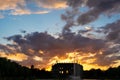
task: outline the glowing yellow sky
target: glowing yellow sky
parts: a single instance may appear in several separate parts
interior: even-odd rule
[[[93,62],[94,62],[95,58],[91,59],[81,60],[85,57],[90,57],[95,55],[96,54],[87,53],[89,54],[80,55],[76,52],[71,52],[73,53],[66,53],[66,56],[62,57],[54,56],[56,57],[51,58],[50,61],[46,66],[46,70],[50,71],[51,69],[51,65],[55,64],[56,63],[73,63],[74,62],[82,65],[84,70],[96,69],[100,69],[105,70],[109,68],[110,67],[114,67],[119,66],[120,61],[118,61],[119,63],[115,65],[107,66],[100,66],[96,64],[89,64]],[[102,54],[102,52],[99,52],[99,54]]]
[[[73,63],[74,62],[82,65],[84,70],[89,70],[93,68],[95,69],[99,69],[99,68],[103,70],[105,70],[109,68],[110,66],[100,66],[96,64],[90,64],[95,61],[95,58],[92,58],[84,60],[85,57],[89,57],[87,58],[92,57],[96,54],[89,53],[87,54],[83,54],[79,55],[81,54],[77,52],[72,52],[70,53],[66,53],[66,55],[59,57],[57,56],[53,57],[50,59],[45,63],[41,65],[41,64],[34,65],[35,67],[40,69],[44,68],[49,71],[51,70],[53,64],[54,65],[56,63]],[[1,52],[0,55],[2,57],[6,57],[8,59],[15,61],[21,62],[28,59],[28,56],[24,54],[20,53],[12,54],[8,54],[8,55],[3,52]],[[42,57],[36,56],[32,57],[33,59],[34,60],[39,62],[43,62],[41,61],[45,62],[44,61]],[[120,60],[117,61],[118,63],[114,65],[111,65],[112,68],[113,67],[119,66]],[[43,52],[42,51],[39,52],[41,53],[42,52],[43,55]],[[102,52],[98,53],[101,54],[102,54]],[[29,65],[28,67],[30,67]]]
[[[71,63],[75,62],[79,64],[83,65],[84,70],[88,70],[94,68],[94,69],[98,69],[99,68],[104,70],[110,67],[115,67],[120,65],[119,55],[120,51],[119,49],[120,47],[119,38],[120,40],[119,30],[120,22],[119,5],[119,1],[115,0],[111,1],[107,0],[108,4],[104,5],[104,2],[99,0],[93,1],[95,0],[29,0],[3,0],[5,1],[0,0],[0,18],[1,20],[0,25],[2,25],[2,27],[0,27],[0,57],[4,57],[11,60],[21,64],[21,65],[29,67],[32,65],[39,69],[46,68],[46,70],[51,70],[51,66],[55,64],[56,63]],[[105,27],[104,28],[102,32],[101,27]],[[111,8],[105,6],[109,5]],[[21,29],[22,30],[21,33],[19,33]],[[5,37],[5,40],[2,38]],[[103,50],[104,48],[104,52],[103,54]],[[115,36],[113,35],[118,34]],[[93,4],[96,3],[95,5]]]

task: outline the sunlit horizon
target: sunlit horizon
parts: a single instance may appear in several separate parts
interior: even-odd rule
[[[119,12],[120,4],[120,0],[65,0],[3,0],[5,1],[0,0],[0,53],[0,57],[4,57],[13,61],[14,61],[23,66],[26,66],[30,68],[31,65],[34,65],[35,68],[41,69],[45,69],[50,71],[52,65],[53,65],[58,62],[61,63],[69,63],[76,62],[79,64],[83,65],[83,69],[85,70],[89,70],[93,68],[95,69],[99,69],[105,70],[111,67],[115,67],[120,66],[120,10]]]

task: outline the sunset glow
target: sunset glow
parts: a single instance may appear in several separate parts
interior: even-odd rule
[[[11,60],[16,62],[21,65],[29,67],[33,64],[35,68],[42,69],[51,70],[52,65],[56,63],[72,63],[74,62],[83,65],[84,70],[88,70],[93,68],[95,69],[99,69],[105,70],[111,67],[115,67],[120,66],[120,10],[119,12],[120,4],[120,0],[65,0],[3,0],[5,1],[0,0],[0,57],[3,57]]]
[[[12,54],[13,53],[6,55],[8,54],[2,53],[0,53],[1,58],[2,57],[6,57],[6,58],[11,60],[20,62],[26,60],[27,60],[28,57],[26,57],[28,56],[22,53],[18,53]]]

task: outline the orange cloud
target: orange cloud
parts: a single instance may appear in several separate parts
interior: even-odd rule
[[[105,70],[109,68],[110,67],[114,67],[119,66],[120,60],[116,61],[117,63],[113,65],[109,65],[108,67],[108,65],[104,66],[101,66],[97,64],[91,64],[97,59],[96,54],[102,55],[101,52],[100,50],[100,52],[93,54],[94,53],[90,53],[74,52],[66,53],[65,55],[61,56],[55,56],[48,59],[47,60],[47,56],[45,61],[44,59],[46,58],[42,57],[35,55],[37,56],[31,56],[31,57],[26,55],[22,53],[9,54],[3,53],[5,52],[0,52],[0,57],[6,57],[6,58],[11,60],[20,62],[21,64],[21,65],[28,66],[32,65],[32,64],[37,68],[41,69],[44,68],[49,71],[51,70],[52,65],[54,65],[56,63],[66,63],[70,62],[68,63],[76,62],[82,65],[83,65],[83,69],[85,70],[89,70],[93,68],[95,69],[99,69],[99,68],[103,70]],[[22,63],[22,62],[24,63],[25,62],[26,64],[25,65],[23,64]],[[30,60],[28,60],[28,58],[29,57]],[[27,63],[27,60],[29,61]],[[30,62],[30,65],[29,64]]]
[[[8,59],[15,61],[21,62],[22,61],[27,60],[28,56],[22,53],[9,54],[3,53],[5,52],[0,52],[0,57],[6,57]]]
[[[23,15],[38,14],[45,14],[50,12],[50,10],[46,10],[40,11],[42,10],[38,11],[35,11],[28,7],[26,6],[30,3],[29,2],[33,1],[31,2],[36,3],[33,5],[37,5],[38,10],[41,6],[41,8],[53,9],[57,9],[66,8],[67,7],[66,2],[68,1],[62,0],[27,0],[29,1],[23,0],[3,0],[5,1],[0,1],[0,10],[2,10],[6,11],[7,10],[11,10],[7,13],[13,15]],[[4,18],[4,16],[2,15],[0,15],[0,18]]]
[[[17,9],[11,12],[12,15],[24,15],[37,14],[45,14],[50,12],[48,11],[39,11],[33,12],[27,9]]]
[[[57,9],[66,8],[67,7],[66,2],[68,1],[64,0],[35,0],[35,1],[38,5],[39,6],[45,8],[53,9]]]
[[[35,56],[32,58],[37,61],[42,61],[43,59],[41,57]]]
[[[84,37],[78,34],[74,35],[73,33],[70,33],[59,38],[55,38],[49,34],[45,33],[34,32],[34,33],[27,35],[25,35],[25,37],[20,36],[22,35],[17,35],[11,36],[5,39],[15,42],[17,44],[18,42],[18,45],[15,46],[18,46],[22,48],[17,50],[12,49],[12,50],[17,52],[17,51],[22,53],[23,52],[28,55],[28,59],[21,62],[21,65],[28,66],[34,65],[36,67],[43,68],[47,68],[51,66],[57,62],[75,62],[75,61],[83,65],[85,70],[92,68],[99,68],[103,69],[104,67],[108,67],[114,65],[119,62],[114,62],[119,59],[119,57],[115,55],[110,56],[107,56],[111,54],[105,53],[107,45],[106,46],[102,39],[92,39]],[[1,49],[2,47],[3,51],[7,51],[10,53],[14,53],[12,52],[11,51],[11,49],[5,46],[1,45]],[[18,47],[14,47],[15,45],[12,47],[16,49]],[[23,39],[24,37],[25,41]],[[92,67],[87,67],[90,66]],[[119,47],[118,48],[119,50]]]
[[[18,4],[24,4],[24,0],[3,0],[5,1],[1,0],[0,1],[0,10],[4,10],[15,9],[16,8]]]
[[[117,64],[112,65],[108,66],[109,65],[103,66],[101,66],[97,64],[90,64],[95,61],[97,57],[94,56],[98,53],[94,54],[90,53],[83,54],[81,51],[82,54],[81,54],[77,52],[73,52],[71,53],[66,53],[66,55],[64,56],[59,57],[57,56],[54,57],[49,60],[48,65],[47,63],[45,67],[46,69],[46,70],[50,71],[51,70],[51,66],[56,63],[62,63],[60,62],[65,63],[69,63],[76,62],[82,65],[83,65],[83,69],[85,70],[96,69],[100,69],[105,70],[109,68],[110,67],[115,67],[120,65],[118,63],[120,63],[120,59],[118,62],[117,60]],[[101,52],[100,53],[101,55]]]
[[[6,0],[2,1],[0,0],[0,10],[10,10],[10,14],[15,15],[24,15],[37,14],[45,14],[50,12],[46,10],[44,11],[45,10],[41,11],[33,11],[30,9],[28,8],[30,7],[26,8],[27,2],[26,4],[25,0]],[[4,16],[2,15],[0,15],[0,18],[4,18]]]

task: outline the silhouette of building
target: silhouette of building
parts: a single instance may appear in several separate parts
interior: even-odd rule
[[[79,64],[75,63],[58,63],[52,66],[52,70],[53,76],[60,79],[60,78],[64,79],[62,78],[67,78],[71,76],[77,76],[81,77],[82,75],[83,70],[83,66]]]

